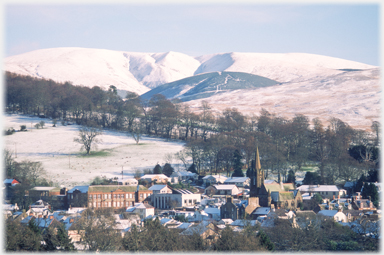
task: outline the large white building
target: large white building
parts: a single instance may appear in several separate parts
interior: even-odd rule
[[[174,189],[170,188],[166,189],[156,189],[160,192],[154,192],[151,197],[151,202],[154,207],[161,209],[168,209],[184,207],[190,207],[194,206],[197,202],[200,203],[201,201],[201,194],[195,194],[188,190],[182,189]],[[167,191],[162,193],[161,194],[161,190]]]

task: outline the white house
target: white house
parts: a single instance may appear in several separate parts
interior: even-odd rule
[[[180,207],[193,207],[196,203],[200,203],[201,201],[201,195],[199,194],[195,194],[188,190],[184,189],[172,189],[171,187],[171,192],[169,193],[155,193],[151,196],[151,200],[154,207],[164,209],[168,209]]]
[[[171,183],[177,183],[181,181],[185,181],[189,180],[196,181],[198,180],[198,174],[187,171],[181,171],[179,172],[174,172],[170,175],[171,181]]]
[[[301,193],[310,193],[310,195],[313,193],[317,193],[323,197],[324,198],[334,199],[337,198],[344,197],[348,194],[346,194],[346,190],[342,189],[340,189],[335,185],[303,185],[299,187],[297,189],[298,191],[299,189]]]
[[[135,213],[139,215],[142,220],[150,215],[154,215],[155,213],[155,208],[147,203],[145,202],[143,203],[136,203],[132,206],[131,206],[126,209],[126,212],[130,212]]]
[[[202,178],[203,182],[205,185],[206,186],[210,186],[208,185],[215,184],[220,183],[220,184],[224,183],[226,179],[228,179],[229,178],[224,176],[218,175],[208,175]]]
[[[335,220],[337,222],[344,222],[342,223],[348,222],[347,216],[340,210],[322,210],[317,213],[317,216],[322,217],[331,218]]]
[[[234,178],[229,178],[224,181],[224,184],[236,185],[237,187],[242,188],[250,185],[250,178],[248,177],[232,177]]]
[[[152,194],[165,193],[172,193],[172,191],[168,186],[164,184],[165,185],[156,184],[158,185],[153,185],[148,189],[150,190],[154,193]]]

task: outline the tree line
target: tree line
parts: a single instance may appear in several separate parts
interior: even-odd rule
[[[367,174],[370,169],[378,168],[379,157],[380,123],[376,121],[372,122],[371,131],[354,129],[340,119],[330,117],[328,126],[324,125],[318,117],[312,120],[300,113],[289,119],[270,113],[264,109],[257,115],[245,116],[235,108],[228,108],[219,113],[215,113],[206,101],[202,101],[198,111],[192,111],[189,105],[178,100],[169,100],[161,94],[155,95],[147,101],[134,93],[128,93],[126,98],[119,97],[115,86],[111,85],[107,91],[97,86],[92,87],[74,86],[70,82],[58,83],[51,80],[38,79],[6,72],[6,111],[11,112],[18,112],[48,117],[61,121],[64,125],[71,120],[78,124],[125,131],[134,137],[138,144],[142,134],[178,139],[186,141],[185,149],[175,156],[188,168],[186,158],[192,157],[193,167],[200,175],[226,173],[229,177],[236,169],[236,175],[242,174],[239,168],[248,167],[257,147],[259,147],[261,164],[266,171],[266,178],[272,172],[287,181],[289,170],[294,174],[304,166],[311,164],[317,166],[321,184],[333,184],[340,181],[349,181],[358,179],[361,174]]]

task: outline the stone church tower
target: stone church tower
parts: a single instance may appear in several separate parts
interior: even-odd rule
[[[252,160],[251,167],[251,175],[250,180],[251,178],[250,191],[250,197],[258,197],[260,206],[267,207],[271,206],[271,197],[270,192],[267,191],[264,185],[264,172],[261,168],[259,153],[258,149],[257,147],[255,158],[256,159]]]

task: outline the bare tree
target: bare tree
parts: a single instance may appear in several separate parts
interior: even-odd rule
[[[131,127],[131,131],[130,135],[132,136],[136,143],[137,144],[138,144],[142,136],[144,130],[143,129],[142,125],[140,121],[133,121]]]
[[[101,143],[103,141],[99,139],[98,140],[97,136],[101,135],[102,131],[98,128],[93,126],[89,127],[83,127],[79,129],[79,137],[75,138],[74,137],[74,141],[81,144],[82,145],[81,149],[83,150],[84,149],[89,156],[90,152],[91,148],[96,146],[97,143]]]

